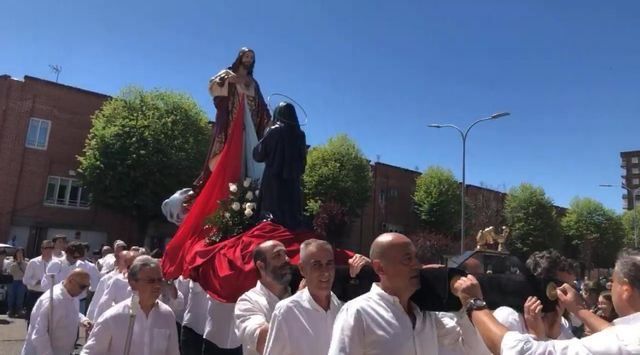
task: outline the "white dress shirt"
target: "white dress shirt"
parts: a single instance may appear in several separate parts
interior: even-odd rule
[[[207,300],[207,316],[203,336],[207,340],[213,343],[222,349],[233,349],[241,346],[241,342],[235,330],[234,317],[234,312],[235,304],[218,302],[210,297],[205,293]]]
[[[183,294],[176,288],[176,298],[172,298],[170,292],[163,288],[163,292],[160,294],[159,300],[167,305],[171,309],[175,316],[179,312],[184,312],[185,306],[185,302]]]
[[[30,323],[24,345],[22,351],[22,355],[68,355],[73,351],[80,322],[86,319],[83,315],[79,313],[79,302],[77,298],[71,296],[67,291],[62,284],[58,284],[53,287],[53,308],[52,321],[50,325],[50,292],[44,293],[37,301],[32,312],[30,319]]]
[[[205,292],[198,283],[190,280],[189,291],[189,299],[185,311],[183,325],[195,331],[197,334],[204,335],[205,327],[207,321],[208,315],[204,310],[208,310],[208,297]]]
[[[73,265],[69,263],[67,259],[53,258],[51,262],[47,264],[46,274],[42,278],[41,283],[43,290],[48,290],[52,286],[51,281],[47,275],[48,274],[55,274],[53,285],[57,284],[63,281],[71,272],[77,268],[81,268],[82,261],[80,260],[76,261]]]
[[[147,316],[140,308],[136,311],[129,355],[180,355],[174,315],[170,308],[157,300],[155,305]],[[82,350],[81,355],[120,355],[125,354],[125,345],[129,326],[132,297],[118,304],[110,309],[99,318],[90,334],[86,344]]]
[[[314,301],[307,287],[292,296],[279,302],[276,306],[271,318],[264,354],[269,355],[295,355],[299,354],[314,355],[326,355],[329,349],[334,322],[343,303],[332,293],[328,311],[326,311]]]
[[[566,340],[536,341],[532,336],[511,331],[506,333],[501,344],[501,354],[506,355],[544,355],[548,354],[567,355],[625,355],[640,354],[640,311],[636,313],[614,320],[613,325],[592,335],[580,339],[576,338]]]
[[[39,292],[43,292],[46,290],[41,286],[42,278],[45,276],[47,267],[49,262],[42,259],[42,255],[35,258],[30,260],[29,259],[23,278],[23,282],[28,289],[32,291]]]
[[[173,311],[176,317],[176,321],[182,325],[184,317],[189,300],[189,279],[184,279],[181,275],[178,279],[174,280],[175,285],[178,290],[178,292],[182,294],[184,302],[184,307],[181,309],[177,309]]]
[[[97,307],[100,301],[103,296],[106,289],[112,278],[116,277],[120,273],[116,270],[115,270],[103,276],[100,280],[90,304],[89,305],[87,311],[87,316],[91,321],[95,322],[99,316],[96,313]]]
[[[112,277],[107,285],[103,294],[99,300],[93,313],[93,319],[97,320],[113,306],[131,297],[133,294],[125,275],[119,273]]]
[[[91,292],[95,292],[97,288],[99,282],[102,276],[99,272],[96,266],[92,263],[88,261],[84,261],[78,266],[82,269],[88,273],[90,277],[90,285],[89,289]]]
[[[502,306],[493,311],[493,316],[510,331],[514,331],[523,334],[529,334],[523,315],[511,308]],[[574,338],[574,336],[568,321],[563,317],[561,317],[560,334],[557,339],[561,340]]]
[[[116,265],[115,254],[111,253],[98,260],[99,263],[101,267],[100,268],[100,274],[105,275],[109,273],[114,270]]]
[[[414,327],[410,318],[401,306],[398,298],[388,294],[380,288],[378,284],[374,283],[369,292],[346,303],[339,313],[334,325],[329,354],[333,355],[342,354],[395,355],[434,354],[450,353],[449,349],[462,347],[465,354],[476,354],[479,348],[477,346],[479,339],[478,334],[466,315],[462,312],[456,313],[456,327],[451,327],[449,322],[443,322],[435,312],[422,312],[415,304],[411,304],[416,321]]]
[[[236,332],[243,346],[243,355],[259,355],[256,349],[259,329],[265,324],[269,324],[273,312],[280,299],[276,296],[258,281],[256,286],[243,294],[236,302],[234,314]]]

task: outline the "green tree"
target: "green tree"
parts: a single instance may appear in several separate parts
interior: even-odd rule
[[[601,203],[590,198],[573,198],[569,208],[561,223],[565,241],[565,255],[585,261],[588,267],[592,265],[596,267],[613,267],[617,254],[623,245],[624,237],[624,227],[621,218],[613,210],[605,208]]]
[[[626,238],[625,239],[625,246],[630,247],[635,247],[635,241],[634,237],[637,232],[640,243],[640,207],[636,207],[633,211],[629,210],[624,212],[622,216],[622,220],[624,225]],[[635,222],[634,219],[634,213],[635,215]]]
[[[460,211],[460,185],[450,170],[437,166],[431,166],[420,176],[416,179],[416,188],[413,196],[414,204],[414,208],[424,226],[430,230],[447,235],[451,235],[459,227]]]
[[[83,154],[79,157],[81,178],[92,194],[92,203],[135,217],[138,224],[138,242],[143,241],[148,223],[159,216],[161,202],[179,188],[189,185],[197,175],[205,158],[210,134],[205,114],[189,96],[173,92],[156,90],[148,91],[134,87],[123,89],[120,95],[107,101],[93,116],[93,125],[86,142]]]
[[[348,136],[343,134],[329,139],[325,145],[317,146],[310,149],[307,158],[307,164],[303,180],[303,188],[307,205],[307,211],[314,214],[319,211],[322,203],[333,202],[344,208],[348,217],[357,217],[369,200],[372,187],[371,169],[368,161],[357,146]]]
[[[510,236],[507,240],[507,248],[513,253],[521,257],[527,257],[533,252],[553,248],[558,248],[563,244],[559,234],[559,226],[553,201],[547,196],[542,188],[527,183],[523,183],[517,187],[511,189],[506,197],[504,213],[507,224],[510,229]]]

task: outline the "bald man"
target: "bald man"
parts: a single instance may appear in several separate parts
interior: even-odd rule
[[[399,233],[386,233],[377,237],[372,244],[370,254],[373,268],[381,282],[373,284],[369,292],[346,303],[342,308],[335,322],[329,351],[330,355],[345,354],[392,354],[396,355],[423,354],[477,354],[484,345],[464,312],[458,312],[456,323],[443,322],[435,312],[423,312],[409,299],[420,286],[419,272],[422,267],[416,257],[416,250],[410,239]]]
[[[90,330],[92,323],[79,312],[79,302],[78,298],[90,285],[90,275],[85,271],[79,268],[73,270],[62,283],[55,285],[52,290],[45,292],[37,301],[31,315],[27,336],[22,351],[22,355],[63,354],[69,354],[73,352],[79,325]]]

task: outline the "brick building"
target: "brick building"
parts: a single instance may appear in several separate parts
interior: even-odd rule
[[[622,183],[630,190],[625,190],[622,197],[623,201],[623,208],[627,210],[633,210],[637,203],[640,202],[640,151],[627,151],[627,152],[620,152],[622,173]],[[629,193],[634,192],[636,193]]]
[[[345,242],[344,246],[363,253],[368,254],[368,248],[375,237],[384,232],[394,231],[409,235],[418,231],[420,227],[420,220],[413,210],[413,194],[415,190],[416,180],[421,174],[420,172],[377,162],[371,165],[373,180],[373,188],[370,201],[364,209],[361,217],[353,221],[349,237]],[[478,186],[466,184],[466,199],[470,207],[472,216],[467,225],[470,235],[475,235],[475,231],[492,225],[500,226],[504,223],[502,215],[506,193]]]
[[[94,250],[104,242],[118,238],[127,239],[135,234],[136,226],[132,219],[92,205],[89,193],[81,185],[76,172],[78,165],[76,158],[82,151],[85,140],[91,127],[91,116],[109,96],[28,76],[21,80],[3,74],[0,78],[0,182],[0,241],[26,247],[31,256],[38,248],[40,241],[61,232],[70,238],[88,242]]]

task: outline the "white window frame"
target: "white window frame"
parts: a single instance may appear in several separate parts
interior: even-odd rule
[[[630,173],[635,174],[640,174],[640,168],[634,167],[633,169],[632,167],[632,172]]]
[[[632,181],[632,185],[634,185],[635,186],[640,184],[640,179],[638,178],[633,178]]]
[[[40,119],[42,118],[31,117],[27,129],[27,136],[25,140],[25,147],[29,148],[41,150],[47,150],[48,146],[48,142],[52,126],[52,122],[50,120]],[[43,147],[38,145],[40,131],[40,127],[43,121],[48,123],[48,127]],[[38,124],[36,131],[36,137],[34,145],[30,145],[28,140],[30,128],[32,124],[33,121]]]
[[[70,192],[74,182],[78,182],[81,180],[71,178],[55,176],[48,176],[46,182],[44,201],[44,206],[78,209],[82,209],[86,210],[91,208],[91,198],[89,194],[89,201],[85,203],[81,199],[83,190],[87,188],[80,186],[78,190],[77,200],[74,204],[70,203]],[[49,187],[49,183],[52,178],[57,181],[53,194],[53,201],[47,199],[47,194]],[[66,183],[67,188],[64,197],[61,202],[58,198],[59,189],[63,182]]]
[[[637,164],[639,162],[639,158],[637,157],[632,157],[631,159],[631,163],[633,164]]]

